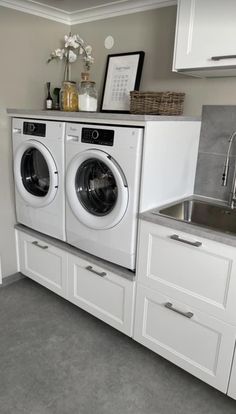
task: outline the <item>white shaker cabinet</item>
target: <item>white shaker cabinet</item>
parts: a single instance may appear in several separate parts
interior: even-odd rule
[[[19,271],[33,280],[68,300],[79,307],[129,336],[133,335],[134,304],[135,282],[116,273],[116,268],[112,271],[102,267],[103,262],[99,265],[84,259],[78,255],[69,253],[65,248],[65,243],[57,241],[59,247],[55,247],[48,236],[38,238],[37,233],[32,231],[32,235],[21,231],[16,231],[19,263]],[[73,248],[74,253],[77,250]]]
[[[236,305],[235,301],[236,283],[236,249],[207,239],[160,225],[141,220],[139,239],[137,275],[137,288],[135,318],[134,339],[204,381],[225,393],[227,391],[236,337]]]
[[[164,295],[140,285],[138,285],[136,301],[136,310],[134,339],[170,361],[221,391],[226,393],[235,343],[235,328],[220,321],[204,313],[193,307],[177,301],[175,298]]]
[[[17,239],[19,263],[19,270],[25,275],[59,295],[65,298],[67,297],[67,256],[65,251],[53,246],[47,242],[45,242],[38,238],[22,232],[17,232]]]
[[[71,302],[112,326],[126,334],[132,336],[134,304],[134,295],[135,283],[119,276],[114,273],[94,264],[73,255],[69,255],[68,260],[68,298]]]
[[[178,300],[195,307],[227,323],[236,324],[236,304],[235,300],[236,284],[236,248],[204,238],[166,227],[141,220],[140,230],[138,264],[138,281],[144,285],[162,292],[167,295],[173,296]]]
[[[235,42],[236,34],[236,26],[235,22],[236,10],[236,0],[178,0],[178,8],[176,28],[175,49],[173,67],[173,71],[184,71],[190,74],[198,76],[231,76],[236,74],[236,46]]]

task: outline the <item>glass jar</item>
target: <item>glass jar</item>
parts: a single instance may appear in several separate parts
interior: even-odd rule
[[[78,107],[79,111],[96,112],[97,110],[97,102],[98,96],[96,88],[96,83],[87,79],[86,80],[85,73],[83,77],[82,75],[82,81],[80,82],[79,89],[79,98]]]
[[[68,81],[64,81],[60,92],[60,109],[63,111],[77,111],[78,109],[78,94],[76,86],[76,82]]]

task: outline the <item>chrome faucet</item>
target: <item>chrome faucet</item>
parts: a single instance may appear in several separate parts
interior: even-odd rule
[[[222,177],[222,186],[227,186],[228,180],[229,166],[231,147],[233,142],[236,136],[236,131],[234,131],[231,135],[229,139],[229,142],[227,154],[225,161]],[[234,209],[236,207],[235,202],[236,204],[236,164],[234,170],[234,175],[232,183],[232,185],[229,198],[229,204],[230,208]]]

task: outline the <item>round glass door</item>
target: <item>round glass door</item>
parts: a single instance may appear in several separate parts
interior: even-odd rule
[[[55,162],[49,150],[44,145],[37,141],[31,140],[27,140],[19,146],[14,155],[14,174],[15,182],[18,192],[27,204],[36,207],[42,207],[50,204],[55,197],[58,189],[58,173]]]
[[[116,204],[118,195],[118,189],[115,177],[110,168],[101,160],[94,158],[90,158],[82,163],[78,169],[75,178],[75,186],[78,199],[85,209],[90,213],[96,216],[104,216],[111,213]]]
[[[79,221],[87,227],[94,229],[106,229],[111,228],[118,224],[124,215],[128,205],[128,186],[124,174],[120,167],[112,157],[106,153],[100,150],[87,150],[74,157],[71,161],[67,170],[66,183],[67,198],[72,211]]]
[[[21,175],[23,184],[26,190],[31,194],[38,197],[45,197],[49,191],[50,183],[50,175],[48,166],[46,161],[42,153],[36,148],[28,148],[24,153],[22,157],[21,164]]]

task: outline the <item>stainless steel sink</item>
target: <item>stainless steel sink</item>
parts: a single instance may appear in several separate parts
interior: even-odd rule
[[[236,234],[236,209],[230,209],[229,207],[217,205],[201,201],[195,200],[186,200],[163,209],[159,210],[158,214],[181,221],[199,225],[209,227],[213,229],[229,233],[233,233]],[[155,211],[154,214],[157,214]]]

